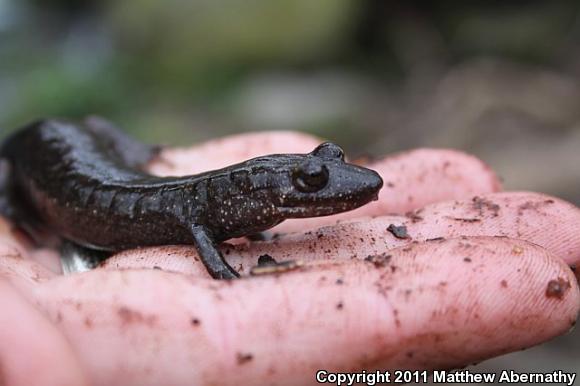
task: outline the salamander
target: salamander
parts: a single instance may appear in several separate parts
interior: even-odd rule
[[[0,212],[25,229],[46,229],[74,245],[94,251],[113,252],[138,247],[174,244],[193,244],[212,278],[233,279],[240,275],[226,261],[216,247],[219,242],[265,231],[286,219],[325,216],[354,209],[376,199],[384,181],[375,171],[345,162],[343,150],[331,142],[322,143],[308,154],[279,154],[262,156],[220,169],[194,175],[161,177],[146,173],[146,166],[159,155],[159,149],[136,141],[104,120],[95,119],[76,124],[65,120],[48,119],[34,122],[16,131],[4,141],[0,149]]]

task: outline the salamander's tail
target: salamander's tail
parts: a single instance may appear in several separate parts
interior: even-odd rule
[[[10,178],[10,168],[7,150],[12,136],[10,133],[8,136],[2,135],[2,140],[0,140],[0,216],[9,217],[9,211],[10,206],[8,202],[9,199],[8,186]],[[5,130],[1,129],[0,133],[4,134]]]
[[[0,158],[0,215],[7,217],[11,217],[9,199],[9,182],[10,166],[7,159]]]
[[[12,170],[12,163],[15,155],[17,155],[15,152],[18,147],[15,142],[18,140],[18,134],[20,130],[17,131],[9,135],[0,142],[0,215],[15,221],[19,215],[19,211],[14,203],[16,195],[13,191]]]
[[[160,146],[149,145],[141,142],[129,136],[122,130],[116,127],[114,124],[103,118],[98,116],[87,116],[84,121],[84,127],[97,136],[99,140],[105,144],[107,148],[113,151],[117,156],[121,158],[126,165],[143,170],[149,162],[153,160],[158,155],[161,150]]]

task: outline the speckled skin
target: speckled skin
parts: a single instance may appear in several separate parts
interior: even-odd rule
[[[174,244],[194,244],[212,277],[229,279],[239,276],[225,261],[215,247],[216,243],[231,238],[253,234],[270,228],[288,218],[323,216],[354,209],[376,198],[382,184],[380,176],[372,170],[346,163],[339,147],[330,143],[322,144],[309,154],[273,155],[255,158],[226,168],[186,177],[156,177],[143,172],[143,166],[156,155],[156,151],[127,137],[121,132],[101,122],[87,124],[83,127],[56,120],[44,120],[26,126],[7,139],[1,149],[0,210],[24,227],[45,226],[65,239],[87,248],[108,251],[115,251],[142,246]]]

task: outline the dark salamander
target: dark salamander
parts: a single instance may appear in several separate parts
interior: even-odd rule
[[[284,154],[263,156],[221,169],[190,176],[174,177],[159,177],[148,174],[143,167],[157,155],[158,150],[135,141],[102,120],[93,119],[79,125],[57,120],[45,120],[33,123],[17,131],[5,141],[0,149],[0,211],[24,229],[46,228],[72,243],[89,249],[110,252],[144,246],[193,243],[212,278],[231,279],[240,275],[227,264],[215,246],[226,239],[254,234],[266,230],[287,219],[330,215],[359,207],[375,199],[383,183],[381,177],[372,170],[346,163],[341,148],[331,143],[323,143],[308,154]]]

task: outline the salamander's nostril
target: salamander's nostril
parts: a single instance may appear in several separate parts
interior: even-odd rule
[[[370,172],[366,184],[369,188],[370,190],[375,191],[378,193],[383,186],[383,180],[379,174],[373,171]]]

